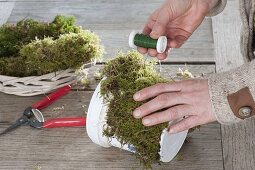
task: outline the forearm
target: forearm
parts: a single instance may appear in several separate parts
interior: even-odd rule
[[[215,115],[218,121],[223,124],[229,124],[241,121],[252,116],[254,116],[255,112],[255,105],[254,101],[255,97],[255,60],[245,64],[237,68],[224,73],[215,74],[210,76],[208,80],[210,96],[212,101],[212,108]]]

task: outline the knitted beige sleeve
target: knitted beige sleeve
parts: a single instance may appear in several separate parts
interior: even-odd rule
[[[225,6],[226,6],[227,0],[219,0],[217,4],[214,8],[210,10],[208,14],[206,16],[210,17],[213,16],[214,16],[220,13],[224,10]]]
[[[208,79],[209,91],[212,103],[212,107],[213,111],[216,116],[217,120],[222,124],[229,124],[237,122],[242,121],[242,119],[236,117],[232,111],[229,105],[227,98],[228,95],[236,92],[241,89],[245,87],[249,88],[252,95],[253,99],[255,99],[255,60],[252,60],[254,61],[245,64],[235,69],[231,70],[227,72],[209,75]]]

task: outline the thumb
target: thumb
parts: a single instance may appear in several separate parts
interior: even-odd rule
[[[166,33],[168,23],[170,22],[170,16],[168,10],[165,8],[163,8],[158,14],[157,18],[152,28],[152,30],[150,34],[151,38],[158,39],[158,38]]]

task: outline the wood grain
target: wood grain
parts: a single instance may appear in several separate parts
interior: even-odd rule
[[[38,165],[43,169],[99,169],[141,169],[140,165],[132,154],[115,148],[103,148],[93,143],[88,137],[84,128],[63,128],[43,130],[39,130],[28,127],[20,127],[20,128],[4,136],[0,136],[0,169],[35,169]],[[190,142],[184,145],[180,153],[183,160],[176,159],[169,163],[165,163],[161,165],[154,165],[154,169],[191,169],[195,170],[200,169],[223,169],[222,165],[221,148],[221,142],[219,124],[215,123],[203,126],[200,130],[195,132],[192,136]],[[46,119],[52,117],[83,116],[87,108],[93,91],[74,91],[69,94],[43,111]],[[4,94],[0,94],[0,130],[4,129],[13,121],[20,116],[23,109],[34,101],[38,100],[42,96],[34,97],[18,97]]]
[[[213,26],[214,36],[216,55],[216,68],[217,72],[225,71],[238,66],[242,65],[244,61],[240,52],[240,40],[241,22],[239,14],[239,5],[237,0],[233,0],[228,2],[227,6],[223,13],[218,16],[213,18]],[[255,170],[255,119],[250,119],[241,124],[237,124],[229,126],[221,126],[222,136],[223,153],[224,163],[224,168],[227,170],[238,170],[242,169],[247,170]]]
[[[92,143],[88,137],[84,128],[64,128],[45,130],[39,130],[28,127],[22,127],[6,135],[0,137],[0,169],[34,169],[39,166],[43,169],[120,169],[141,169],[140,165],[132,154],[125,151],[121,151],[116,148],[103,148]],[[154,169],[191,169],[195,170],[200,169],[223,169],[221,150],[221,138],[219,124],[213,123],[202,127],[201,130],[195,132],[192,136],[190,142],[185,144],[179,154],[182,159],[176,159],[169,163],[165,163],[161,165],[153,165]],[[87,110],[90,99],[92,95],[93,91],[89,91],[73,90],[72,92],[42,111],[46,119],[59,117],[78,116],[83,116]],[[13,121],[19,117],[24,109],[32,103],[44,96],[28,97],[18,97],[10,95],[0,94],[0,131],[9,126]],[[215,65],[163,65],[161,74],[169,78],[169,74],[174,74],[178,69],[187,67],[191,72],[198,73],[210,73],[215,71]],[[101,67],[95,68],[95,70]]]
[[[35,169],[39,168],[48,170],[55,169],[95,169],[99,170],[107,169],[111,170],[138,169],[142,168],[131,153],[115,148],[103,148],[95,144],[88,138],[85,128],[64,128],[44,130],[39,130],[29,127],[23,126],[7,135],[0,137],[0,169]],[[149,14],[161,4],[162,0],[142,0],[132,0],[128,1],[112,0],[76,0],[72,1],[56,0],[17,0],[13,11],[8,21],[13,24],[22,18],[30,17],[44,21],[51,21],[56,14],[76,15],[78,23],[94,31],[99,34],[108,53],[105,56],[105,61],[113,58],[118,50],[128,51],[127,39],[128,35],[132,29],[141,30]],[[199,170],[197,169],[219,170],[223,169],[221,138],[220,128],[218,123],[213,123],[204,126],[193,134],[189,143],[185,144],[180,151],[180,155],[183,159],[176,159],[168,163],[153,166],[154,169],[180,169]],[[182,48],[173,50],[166,62],[162,67],[162,75],[169,77],[173,77],[179,68],[185,68],[185,65],[177,65],[171,63],[194,63],[186,66],[193,74],[198,75],[202,73],[211,73],[215,71],[214,58],[214,51],[211,18],[206,18],[200,27]],[[97,82],[93,82],[91,87],[85,89],[79,86],[74,87],[73,91],[43,111],[43,113],[46,119],[50,118],[74,116],[83,116],[87,110],[89,102]],[[28,97],[18,97],[10,95],[0,94],[0,131],[9,126],[13,121],[19,117],[24,109],[44,96]],[[103,66],[97,66],[92,69],[90,75],[92,79],[94,71]],[[203,62],[208,64],[199,65]],[[6,0],[12,2],[15,0]]]
[[[12,2],[0,1],[0,26],[5,23],[6,23],[9,17],[10,16],[15,3],[16,2]]]

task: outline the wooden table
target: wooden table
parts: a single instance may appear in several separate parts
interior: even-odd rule
[[[38,130],[24,126],[14,131],[7,135],[0,137],[0,169],[82,169],[141,169],[140,165],[132,154],[115,148],[103,148],[95,144],[88,138],[85,128],[64,128],[44,130]],[[111,0],[107,1],[103,0],[88,0],[84,1],[80,0],[67,1],[61,0],[46,0],[42,1],[36,0],[18,0],[15,2],[9,1],[0,1],[0,4],[13,4],[15,5],[7,22],[14,23],[21,19],[30,17],[44,21],[51,21],[56,14],[63,14],[76,16],[78,24],[94,31],[100,36],[107,52],[105,56],[104,62],[114,57],[115,53],[119,50],[127,51],[129,48],[127,43],[128,35],[132,29],[140,30],[151,12],[161,4],[161,0],[133,0],[125,1]],[[194,132],[189,142],[182,147],[179,157],[169,163],[164,163],[161,165],[154,165],[153,169],[205,169],[209,170],[234,169],[255,169],[254,121],[250,121],[245,124],[226,127],[222,127],[217,123],[212,123],[204,126],[198,131]],[[179,67],[187,67],[193,74],[210,73],[215,72],[215,69],[222,70],[226,67],[223,63],[228,63],[229,59],[224,59],[226,52],[229,48],[236,51],[236,46],[231,47],[227,43],[224,49],[219,48],[225,43],[220,37],[227,39],[230,37],[230,32],[220,30],[223,26],[234,24],[238,25],[238,20],[230,21],[223,20],[220,16],[213,19],[207,17],[200,27],[192,36],[186,44],[180,49],[174,49],[168,58],[164,62],[162,68],[162,74],[165,76],[170,76],[176,72]],[[44,116],[47,118],[74,116],[83,116],[87,110],[90,99],[93,93],[94,85],[89,89],[74,89],[66,96],[43,111]],[[43,96],[27,97],[19,97],[0,93],[0,130],[4,129],[20,116],[23,110],[33,102],[38,100]],[[237,6],[237,2],[230,0],[228,8],[231,9]],[[233,14],[229,17],[238,17],[238,11],[234,10]],[[232,46],[237,40],[231,38]],[[238,28],[234,33],[238,34]],[[237,56],[241,52],[234,54]],[[227,9],[226,14],[230,13]],[[238,134],[237,138],[234,134]]]

